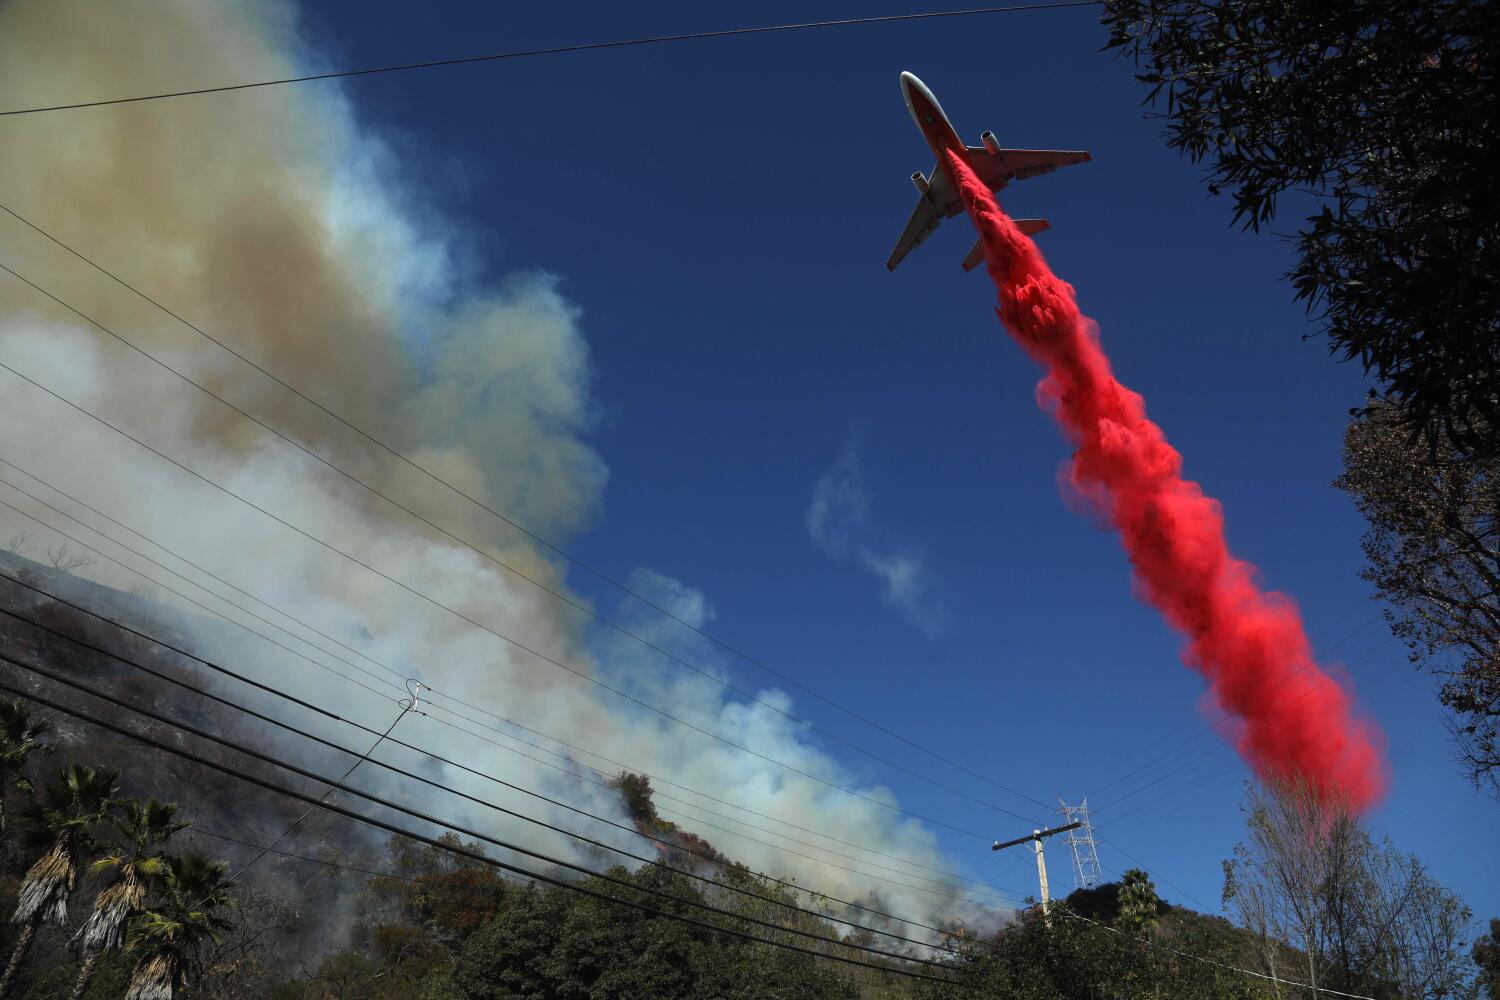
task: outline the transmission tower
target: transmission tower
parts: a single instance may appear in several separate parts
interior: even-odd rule
[[[1067,842],[1072,852],[1075,889],[1091,889],[1100,882],[1101,876],[1095,841],[1092,831],[1086,797],[1079,806],[1070,806],[1058,798],[1065,821],[1075,826],[1068,834]]]

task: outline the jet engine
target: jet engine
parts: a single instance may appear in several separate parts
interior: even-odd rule
[[[992,131],[987,130],[981,134],[981,140],[985,148],[989,153],[997,155],[1000,153],[1001,147],[996,136]]]
[[[919,195],[925,196],[929,191],[929,180],[920,170],[911,174],[911,180]]]

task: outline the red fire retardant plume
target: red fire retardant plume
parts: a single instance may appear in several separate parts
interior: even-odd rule
[[[1259,777],[1302,777],[1326,798],[1340,798],[1360,812],[1373,804],[1383,792],[1384,774],[1376,729],[1352,717],[1349,695],[1316,665],[1296,608],[1286,596],[1257,588],[1254,567],[1228,553],[1220,505],[1181,475],[1181,457],[1145,413],[1144,399],[1115,380],[1093,323],[1079,313],[1072,287],[1053,274],[1033,242],[1019,231],[963,160],[948,154],[966,205],[984,243],[990,274],[999,292],[998,314],[1008,331],[1047,372],[1037,391],[1044,406],[1053,411],[1076,448],[1069,475],[1073,486],[1101,510],[1119,533],[1134,568],[1138,591],[1188,640],[1183,659],[1208,679],[1215,701],[1238,720],[1237,748]]]

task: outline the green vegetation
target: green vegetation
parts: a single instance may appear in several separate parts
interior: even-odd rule
[[[1473,977],[1473,966],[1465,950],[1472,915],[1456,894],[1434,881],[1417,857],[1400,851],[1387,841],[1377,843],[1361,823],[1338,804],[1326,802],[1305,781],[1289,781],[1249,788],[1248,837],[1226,864],[1224,898],[1257,945],[1251,967],[1269,975],[1297,978],[1328,989],[1376,997],[1447,997],[1464,995]]]
[[[351,828],[334,825],[318,837],[330,846],[316,857],[284,858],[283,875],[259,867],[260,886],[229,884],[224,863],[174,846],[191,831],[170,803],[121,796],[128,773],[70,763],[54,781],[26,780],[44,753],[46,728],[20,704],[0,701],[7,747],[17,748],[6,793],[19,806],[4,843],[1,891],[17,903],[0,945],[12,953],[0,1000],[595,1000],[730,998],[734,1000],[955,1000],[959,998],[1271,1000],[1304,996],[1306,981],[1384,1000],[1467,1000],[1495,990],[1499,923],[1469,948],[1467,912],[1458,897],[1433,881],[1415,858],[1374,842],[1352,817],[1325,809],[1294,786],[1251,789],[1247,840],[1226,865],[1225,900],[1236,922],[1163,902],[1147,872],[1131,869],[1121,879],[976,931],[957,928],[926,950],[817,915],[830,901],[756,875],[657,816],[648,779],[626,773],[614,782],[635,823],[661,838],[660,862],[560,886],[515,880],[469,855],[483,848],[447,833],[432,845],[392,836],[374,858]],[[206,809],[225,790],[202,786],[190,771],[173,780]],[[934,964],[920,965],[861,951],[861,945],[929,958]],[[925,931],[893,924],[889,929],[921,938]],[[286,821],[274,811],[263,825],[279,829]],[[605,868],[602,851],[588,863]]]
[[[1500,153],[1498,9],[1486,0],[1360,0],[1338,3],[1302,0],[1105,0],[1110,47],[1133,55],[1171,147],[1208,166],[1208,190],[1232,195],[1234,220],[1256,230],[1274,218],[1280,200],[1291,196],[1312,211],[1294,240],[1298,259],[1289,276],[1299,298],[1318,312],[1332,351],[1360,363],[1386,386],[1410,432],[1434,444],[1441,439],[1467,457],[1495,456],[1500,445],[1500,300],[1492,292],[1500,264],[1500,206],[1492,176]]]
[[[1492,177],[1500,151],[1499,7],[1484,0],[1363,0],[1333,4],[1310,0],[1105,0],[1108,47],[1133,57],[1169,146],[1206,166],[1209,192],[1231,196],[1234,221],[1256,230],[1272,222],[1286,200],[1307,216],[1294,238],[1297,260],[1289,275],[1297,297],[1318,315],[1332,353],[1360,362],[1385,393],[1360,408],[1346,438],[1346,473],[1339,481],[1370,521],[1367,577],[1393,609],[1391,621],[1418,661],[1444,678],[1439,697],[1451,711],[1460,760],[1472,779],[1500,794],[1500,603],[1500,485],[1500,298],[1493,293],[1500,266],[1500,203]]]
[[[1413,659],[1442,678],[1438,697],[1449,710],[1458,760],[1471,779],[1500,797],[1500,455],[1466,461],[1444,440],[1431,448],[1411,442],[1391,404],[1378,401],[1350,423],[1344,442],[1344,471],[1335,484],[1349,494],[1371,526],[1362,543],[1369,565],[1362,575],[1391,609],[1387,614],[1395,633],[1407,643]]]
[[[151,798],[143,802],[119,796],[119,769],[72,764],[58,772],[55,780],[40,783],[27,774],[34,755],[51,749],[41,740],[49,727],[20,702],[0,698],[0,758],[7,766],[0,799],[20,798],[24,803],[17,822],[8,823],[0,856],[15,905],[9,920],[10,957],[0,978],[0,998],[59,996],[69,980],[72,1000],[122,995],[128,1000],[173,1000],[196,975],[202,950],[233,925],[223,914],[232,906],[224,865],[192,852],[178,857],[160,849],[188,824],[175,820],[176,807]],[[27,968],[41,930],[63,928],[81,952],[81,960],[43,969]],[[83,885],[85,872],[93,874],[96,892],[91,910],[75,931],[70,923],[70,903]]]

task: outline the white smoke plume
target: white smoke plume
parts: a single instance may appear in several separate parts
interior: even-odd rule
[[[607,467],[589,445],[589,356],[579,311],[543,273],[490,278],[459,230],[422,205],[422,180],[364,127],[342,91],[328,83],[0,119],[0,201],[455,485],[545,537],[562,541],[585,527],[603,499]],[[381,730],[393,716],[400,676],[417,676],[441,692],[665,779],[659,790],[775,832],[771,834],[659,799],[663,814],[750,867],[919,918],[983,921],[973,907],[873,880],[872,871],[921,887],[935,874],[783,826],[793,823],[933,868],[956,868],[923,825],[667,722],[440,609],[165,462],[8,372],[0,370],[0,454],[399,674],[383,699],[240,630],[205,624],[193,638],[209,655]],[[347,480],[0,272],[0,361],[106,419],[216,483],[472,620],[737,743],[888,802],[892,794],[842,767],[797,725],[613,633]],[[189,0],[20,0],[0,6],[0,93],[9,107],[292,75],[317,64],[300,42],[292,6]],[[7,216],[0,215],[0,261],[403,504],[555,590],[567,593],[566,568],[526,538],[365,441]],[[627,823],[618,795],[556,769],[613,766],[460,708],[490,728],[483,740],[439,724],[451,702],[436,701],[431,716],[405,719],[397,735],[488,772]],[[367,786],[552,854],[584,858],[565,838],[366,769]],[[379,755],[514,808],[649,855],[649,843],[392,749]],[[636,605],[604,609],[650,640],[727,678],[728,667],[705,641]],[[707,627],[714,612],[693,588],[642,569],[632,583],[688,621]],[[313,643],[276,638],[375,688],[334,656],[381,671],[266,608],[203,581]],[[141,582],[102,559],[78,572],[124,590]],[[0,539],[29,528],[44,545],[49,535],[0,508]],[[766,814],[761,819],[675,788],[703,789]],[[182,590],[186,585],[100,541],[100,548]],[[508,733],[564,754],[513,755]],[[197,595],[232,618],[271,631],[216,599]],[[832,855],[830,849],[904,871],[900,876]],[[30,511],[40,508],[1,485],[0,498]],[[0,477],[55,499],[9,467]],[[793,712],[788,696],[768,689],[762,699]],[[246,694],[246,702],[283,714],[284,705]],[[137,548],[146,543],[81,514]],[[326,728],[351,747],[369,739]],[[753,841],[790,846],[802,859]]]

